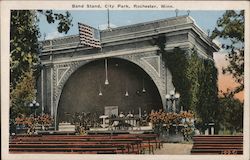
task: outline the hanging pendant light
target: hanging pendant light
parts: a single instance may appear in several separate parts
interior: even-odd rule
[[[146,91],[144,84],[144,77],[143,80],[143,87],[142,92],[145,93]]]
[[[109,84],[108,77],[108,72],[107,68],[108,70],[107,66],[108,68],[107,59],[105,59],[105,74],[106,78],[105,81],[105,85],[108,85]]]
[[[99,85],[99,94],[97,95],[102,96],[103,95],[101,89],[101,85]]]
[[[99,96],[102,96],[103,95],[101,91],[99,92]]]
[[[125,81],[126,92],[125,90],[125,96],[128,97],[129,95],[127,88],[127,78]]]
[[[105,85],[108,85],[109,83],[108,79],[105,80]]]
[[[127,97],[129,96],[128,91],[125,92],[125,93],[126,98]]]

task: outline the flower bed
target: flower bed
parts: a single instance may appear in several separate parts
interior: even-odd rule
[[[40,130],[48,130],[48,129],[53,123],[53,119],[50,115],[46,114],[44,114],[40,116],[32,116],[26,117],[27,116],[23,115],[24,114],[20,115],[15,119],[15,123],[17,131],[17,133],[22,133],[26,132],[28,134],[34,134],[36,130],[40,128]]]
[[[184,137],[185,140],[190,140],[190,138],[194,133],[195,126],[194,125],[194,113],[185,111],[181,111],[180,113],[167,112],[160,110],[158,111],[152,111],[149,115],[148,119],[153,125],[154,131],[158,134],[176,134],[176,135],[181,133]]]

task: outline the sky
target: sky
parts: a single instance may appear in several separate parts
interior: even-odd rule
[[[176,16],[176,12],[167,10],[110,10],[110,24],[111,28],[144,22],[162,19]],[[68,35],[74,35],[78,34],[78,22],[86,24],[98,29],[98,28],[102,30],[107,28],[107,20],[108,22],[107,10],[83,10],[79,11],[69,11],[74,20],[72,21],[73,25],[67,34]],[[222,16],[225,11],[223,10],[204,11],[192,10],[189,14],[195,21],[198,26],[206,33],[211,33],[215,27],[217,22],[218,18]],[[225,60],[225,53],[218,52],[220,53],[214,53],[214,58],[219,75],[218,76],[218,80],[219,90],[226,91],[227,88],[232,89],[236,84],[233,79],[231,75],[222,75],[222,67],[226,67],[228,64]],[[40,21],[39,23],[40,31],[42,36],[41,36],[40,40],[47,39],[51,39],[65,36],[65,34],[61,34],[57,32],[56,24],[47,24],[45,17],[40,15],[39,17]],[[186,15],[189,13],[186,11],[179,11],[177,16]],[[243,92],[235,96],[241,100],[243,100]],[[66,12],[61,10],[56,11],[61,13]],[[219,39],[216,43],[220,44]]]
[[[153,10],[110,10],[110,21],[111,27],[117,27],[122,26],[144,22],[173,17],[176,15],[175,11]],[[70,11],[73,18],[73,25],[67,35],[74,35],[78,34],[78,22],[84,23],[96,28],[103,29],[107,28],[107,10],[86,10],[84,11]],[[204,31],[210,30],[210,33],[214,29],[217,20],[225,11],[191,11],[189,15],[194,19],[199,27]],[[39,16],[40,21],[39,24],[41,33],[42,35],[41,39],[44,39],[44,33],[46,33],[45,39],[52,39],[58,37],[65,36],[57,32],[56,28],[56,24],[48,24],[44,16]],[[178,14],[179,16],[183,15],[187,15],[187,11],[179,11]],[[64,12],[63,10],[58,12]]]

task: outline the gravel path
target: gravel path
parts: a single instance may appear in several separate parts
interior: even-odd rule
[[[163,148],[155,150],[154,154],[162,155],[166,154],[171,155],[189,155],[192,148],[192,145],[194,144],[187,144],[171,143],[164,143],[163,146]]]

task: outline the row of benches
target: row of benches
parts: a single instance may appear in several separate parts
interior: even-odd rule
[[[194,136],[193,139],[193,146],[191,152],[191,154],[233,154],[243,154],[243,137],[242,135],[238,136],[225,136],[217,135],[213,135],[211,136]]]
[[[157,134],[125,134],[127,135],[121,134],[123,135],[110,135],[112,136],[104,135],[86,135],[82,136],[70,135],[45,135],[23,136],[12,136],[9,145],[9,149],[10,153],[66,153],[64,152],[71,153],[77,153],[100,154],[139,154],[149,152],[147,153],[153,154],[156,148],[161,148],[162,144],[158,139]]]

